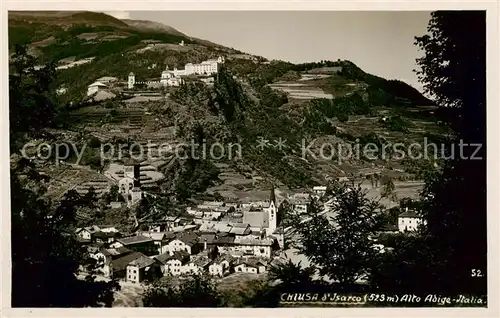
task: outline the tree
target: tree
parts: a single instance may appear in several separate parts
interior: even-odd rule
[[[110,191],[105,194],[104,197],[107,203],[114,202],[124,202],[124,200],[123,196],[119,193],[119,189],[118,185],[113,185],[110,187]]]
[[[423,236],[438,261],[434,271],[440,270],[439,278],[422,280],[422,284],[432,285],[435,291],[454,293],[464,292],[486,294],[487,235],[486,226],[486,129],[486,11],[441,11],[432,13],[427,35],[416,38],[416,43],[425,55],[416,61],[420,68],[417,72],[426,92],[433,96],[439,106],[457,109],[446,119],[455,132],[455,138],[449,146],[455,146],[461,139],[464,144],[477,144],[481,145],[477,152],[474,146],[465,147],[461,156],[455,153],[454,157],[446,162],[442,173],[429,175],[423,192],[424,206],[423,211],[427,224]],[[483,273],[482,277],[471,275],[474,271]],[[470,159],[474,153],[476,159]]]
[[[223,202],[224,201],[224,197],[218,192],[216,192],[218,191],[214,192],[213,196],[215,201],[219,202]]]
[[[382,189],[381,192],[381,196],[384,197],[389,198],[394,201],[397,201],[397,199],[395,191],[395,186],[393,180],[388,176],[383,176],[381,180]]]
[[[75,216],[75,202],[79,202],[79,195],[74,191],[69,191],[59,205],[55,208],[47,201],[40,199],[38,194],[26,188],[16,175],[12,175],[11,184],[12,222],[11,226],[12,254],[12,307],[64,307],[111,306],[113,299],[114,290],[119,289],[119,285],[115,282],[94,282],[94,276],[90,275],[87,280],[79,280],[75,275],[78,271],[79,266],[88,256],[75,239],[73,235]]]
[[[210,278],[202,275],[195,275],[177,287],[168,286],[164,283],[157,283],[146,291],[143,301],[145,307],[219,307],[223,306],[223,297],[217,290],[216,286]]]
[[[313,278],[316,270],[314,267],[310,267],[302,268],[301,263],[295,264],[290,258],[286,263],[272,266],[269,272],[269,276],[268,277],[270,281],[279,281],[287,288],[282,288],[288,292],[295,291],[299,291],[304,292],[306,287],[310,287],[313,283],[314,279]]]
[[[54,90],[52,84],[55,78],[55,64],[48,64],[40,69],[35,68],[37,61],[34,57],[28,54],[25,46],[16,46],[15,51],[11,59],[9,74],[9,112],[10,130],[11,152],[17,151],[15,143],[23,140],[26,135],[30,136],[38,133],[44,128],[51,124],[57,113],[57,108]]]
[[[297,250],[306,256],[319,269],[319,273],[339,283],[340,288],[347,290],[354,287],[356,281],[367,277],[369,266],[376,253],[369,238],[374,234],[380,223],[381,213],[381,206],[376,202],[369,200],[366,196],[366,192],[359,186],[336,183],[330,186],[325,196],[329,198],[334,198],[332,206],[327,214],[320,214],[321,208],[318,201],[313,200],[307,213],[309,221],[302,221],[298,216],[292,216],[293,220],[292,226],[298,238],[296,242],[292,243]]]
[[[288,218],[291,213],[293,213],[293,209],[291,204],[286,199],[281,202],[281,203],[278,208],[277,215],[277,225],[284,227],[287,227]]]
[[[89,275],[84,281],[76,277],[79,265],[83,264],[88,255],[80,246],[74,236],[76,208],[80,207],[83,201],[77,192],[73,190],[67,192],[59,204],[54,204],[43,197],[45,189],[42,181],[48,177],[41,176],[29,160],[22,158],[17,161],[13,158],[11,168],[11,239],[12,261],[12,307],[70,307],[111,306],[114,292],[120,286],[115,282],[96,282],[93,275]],[[52,98],[51,85],[54,75],[54,68],[52,64],[40,70],[35,69],[35,59],[27,54],[25,48],[18,47],[12,59],[11,71],[9,75],[11,152],[15,153],[19,150],[17,141],[41,132],[50,125],[56,113],[56,108]]]

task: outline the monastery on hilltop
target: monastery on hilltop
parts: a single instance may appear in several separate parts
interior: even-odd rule
[[[221,66],[225,61],[224,57],[220,56],[216,59],[210,59],[197,64],[189,63],[185,65],[184,69],[180,70],[176,68],[170,70],[167,65],[166,69],[161,73],[161,77],[158,83],[164,86],[179,86],[184,82],[181,76],[198,75],[211,75],[215,74],[219,71]],[[131,72],[128,78],[128,87],[129,89],[133,88],[135,84],[151,84],[154,82],[136,82],[135,78],[135,74]],[[156,83],[158,81],[153,81]]]

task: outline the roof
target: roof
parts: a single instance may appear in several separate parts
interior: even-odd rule
[[[176,259],[177,260],[182,261],[189,257],[189,254],[185,251],[176,251],[171,255],[168,253],[160,254],[162,255],[155,256],[155,259],[159,261],[160,263],[165,264],[170,260]]]
[[[197,266],[202,267],[204,267],[211,263],[211,259],[210,258],[201,256],[202,257],[194,257],[190,262]]]
[[[217,222],[216,224],[215,222],[213,229],[215,232],[219,232],[228,233],[231,231],[232,225],[228,224],[224,222]]]
[[[103,77],[102,77],[96,80],[98,81],[95,82],[104,82],[115,81],[118,79],[115,77],[105,76]]]
[[[152,259],[146,256],[142,256],[134,260],[127,265],[130,266],[136,266],[141,269],[142,268],[144,268],[150,266],[156,262]]]
[[[108,86],[100,82],[97,81],[93,83],[88,86],[88,87],[92,87],[97,86],[105,87]]]
[[[189,246],[192,246],[198,242],[198,237],[196,234],[188,233],[183,234],[185,235],[180,235],[176,238]]]
[[[267,227],[269,223],[268,215],[266,212],[262,211],[245,211],[243,217],[243,223],[248,223],[252,227]]]
[[[244,245],[264,246],[269,246],[273,245],[274,241],[271,239],[259,239],[251,237],[236,237],[234,242],[235,244]]]
[[[118,271],[125,270],[129,263],[133,261],[142,257],[147,257],[143,254],[138,252],[132,252],[132,253],[125,255],[124,256],[112,261],[112,265],[113,271]]]
[[[167,216],[163,219],[166,221],[176,221],[180,219],[179,217],[175,216]]]
[[[250,259],[240,260],[237,265],[245,264],[247,266],[256,268],[259,266],[264,266],[268,265],[264,262],[262,260],[249,258]]]
[[[102,249],[101,251],[104,255],[109,256],[116,256],[132,252],[131,250],[125,247],[118,247],[120,248],[108,249]]]
[[[116,232],[103,232],[102,231],[94,233],[94,237],[97,238],[108,238],[117,236],[120,233]]]
[[[80,243],[89,243],[92,241],[89,239],[85,239],[81,237],[78,236],[74,239]]]
[[[202,223],[199,229],[200,232],[215,232],[214,228],[215,224],[213,223]]]
[[[327,189],[327,187],[325,186],[316,186],[312,188],[314,189],[312,190],[322,191],[326,191]]]
[[[230,233],[238,235],[246,235],[251,233],[251,231],[250,224],[235,224],[231,230]]]
[[[100,101],[113,98],[117,96],[116,95],[110,92],[104,91],[99,91],[95,93],[96,94],[92,96],[93,100],[98,101]]]
[[[216,235],[212,233],[208,234],[201,234],[199,237],[199,242],[202,243],[207,242],[207,244],[213,244],[216,240]]]
[[[218,244],[233,244],[235,240],[235,237],[233,236],[220,236],[222,237],[217,237],[214,242],[216,242]]]
[[[412,210],[408,210],[403,212],[399,215],[399,218],[405,218],[403,217],[412,218],[422,218],[422,216],[418,215],[416,211]]]
[[[85,230],[91,233],[95,233],[101,230],[100,229],[100,228],[94,225],[92,226],[90,226],[82,228],[78,228],[76,229],[76,233],[78,233],[82,231],[83,230]]]
[[[143,233],[143,235],[151,238],[156,241],[160,241],[164,239],[165,233],[166,232],[146,232],[148,233]]]
[[[223,255],[219,255],[214,261],[214,263],[220,263],[224,261],[228,261],[230,263],[235,261],[235,258],[229,254],[221,254]]]
[[[136,236],[135,236],[118,239],[117,241],[125,245],[130,245],[142,243],[151,242],[154,240],[151,238],[140,235]]]

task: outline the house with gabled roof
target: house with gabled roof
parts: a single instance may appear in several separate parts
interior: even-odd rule
[[[201,249],[195,245],[199,242],[197,234],[187,232],[189,233],[181,233],[177,234],[174,238],[168,240],[166,245],[165,250],[172,254],[177,251],[184,251],[191,255],[195,253]]]
[[[100,228],[94,225],[92,226],[90,226],[82,228],[77,228],[75,232],[76,235],[84,240],[92,241],[92,235],[100,231]]]
[[[175,238],[175,234],[172,232],[140,232],[140,235],[151,238],[156,246],[158,250],[158,254],[162,254],[168,251],[168,244],[167,246],[168,241]]]
[[[121,237],[121,234],[118,232],[108,231],[110,232],[98,231],[92,235],[92,242],[108,245],[112,243],[117,239]]]
[[[137,236],[132,236],[120,238],[110,245],[110,247],[115,248],[122,247],[126,247],[132,250],[143,253],[149,256],[157,254],[158,249],[154,242],[152,238],[141,235],[135,235]]]
[[[207,257],[201,256],[193,256],[191,259],[182,266],[181,271],[182,274],[198,274],[208,269],[210,262],[211,264],[211,259]]]
[[[102,83],[96,81],[88,86],[87,96],[90,96],[95,94],[102,89],[106,88],[108,86]]]
[[[139,252],[132,252],[111,261],[110,266],[110,271],[111,271],[114,278],[122,278],[126,279],[127,273],[127,266],[133,261],[142,257],[146,257],[145,255]]]
[[[126,281],[134,283],[139,283],[147,279],[148,280],[152,281],[157,278],[162,276],[160,268],[160,264],[155,260],[144,255],[135,259],[128,264],[126,269],[127,273]]]
[[[90,256],[96,259],[97,263],[98,270],[102,273],[103,276],[108,277],[112,277],[112,271],[111,262],[114,260],[134,252],[124,247],[120,247],[122,248],[110,249],[102,248],[96,253]]]
[[[160,254],[162,255],[155,256],[155,258],[160,264],[160,269],[164,276],[169,275],[177,276],[182,274],[182,266],[190,261],[190,256],[187,252],[183,251],[177,251],[172,254],[168,253]]]
[[[421,224],[425,224],[425,221],[423,217],[414,210],[413,210],[406,208],[406,210],[399,215],[398,218],[398,228],[400,232],[409,232],[416,231]]]
[[[250,273],[259,274],[265,272],[266,270],[267,263],[261,260],[257,259],[239,259],[234,268],[236,274],[237,273]]]
[[[222,277],[227,274],[231,272],[230,271],[237,259],[228,254],[223,254],[218,257],[212,261],[208,268],[210,275],[215,276]]]

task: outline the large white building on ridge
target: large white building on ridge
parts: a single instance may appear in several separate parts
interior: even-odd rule
[[[169,71],[168,68],[163,72],[170,72],[174,77],[190,75],[208,75],[218,73],[220,67],[225,61],[224,57],[220,56],[216,59],[210,59],[197,64],[189,63],[186,64],[184,70],[179,70],[175,68],[173,71]]]

